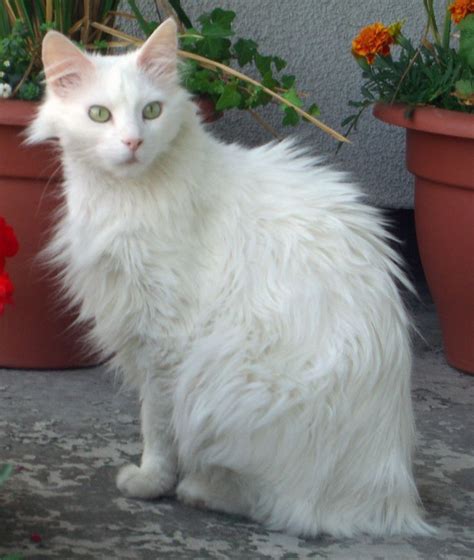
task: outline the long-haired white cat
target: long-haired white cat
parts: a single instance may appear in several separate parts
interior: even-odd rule
[[[64,173],[65,206],[49,254],[64,267],[64,283],[73,302],[81,305],[81,319],[94,321],[92,337],[97,346],[141,392],[144,450],[140,466],[126,465],[117,476],[118,487],[127,497],[154,498],[174,491],[187,504],[249,516],[271,528],[306,536],[326,532],[334,535],[424,533],[430,530],[421,517],[411,464],[414,430],[410,391],[411,358],[408,319],[395,284],[406,284],[376,211],[365,206],[357,189],[342,174],[324,167],[288,142],[249,149],[216,141],[201,124],[196,107],[178,80],[176,24],[169,19],[134,53],[103,57],[84,54],[58,32],[49,32],[42,45],[48,93],[29,132],[31,142],[59,137]]]

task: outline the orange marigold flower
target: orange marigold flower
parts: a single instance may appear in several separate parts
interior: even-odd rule
[[[456,24],[462,20],[468,15],[474,12],[474,0],[455,0],[449,7],[450,14],[453,20]]]
[[[362,29],[357,37],[352,42],[352,53],[358,57],[364,57],[370,65],[372,64],[376,55],[386,56],[390,54],[390,46],[395,42],[395,37],[390,28],[385,26],[381,22],[377,22]]]

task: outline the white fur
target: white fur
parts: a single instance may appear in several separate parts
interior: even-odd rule
[[[144,450],[141,467],[127,466],[118,476],[118,487],[129,496],[149,498],[172,492],[178,479],[177,496],[187,503],[247,515],[269,527],[306,536],[328,531],[332,535],[426,533],[430,528],[422,521],[412,471],[414,431],[410,389],[411,356],[408,319],[395,283],[408,285],[390,248],[378,212],[362,204],[360,192],[340,173],[323,166],[287,141],[250,150],[215,140],[199,121],[194,103],[168,74],[138,68],[137,52],[117,57],[91,57],[96,75],[69,95],[56,95],[51,87],[29,134],[32,142],[58,136],[63,155],[65,205],[49,254],[64,267],[64,283],[73,302],[81,305],[81,319],[94,321],[92,341],[141,392]],[[143,136],[137,163],[127,167],[123,136]],[[96,124],[86,116],[90,104],[106,105],[114,115],[112,123]],[[163,102],[163,113],[156,121],[143,122],[140,108],[154,99]]]

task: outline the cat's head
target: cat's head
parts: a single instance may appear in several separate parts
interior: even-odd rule
[[[164,152],[175,137],[181,127],[183,108],[187,103],[187,94],[179,85],[177,66],[177,29],[173,19],[163,22],[142,46],[134,52],[117,56],[101,56],[85,54],[59,32],[51,31],[44,37],[42,54],[46,78],[46,98],[35,121],[29,129],[30,142],[40,141],[53,137],[58,137],[64,150],[77,161],[120,177],[140,175]]]

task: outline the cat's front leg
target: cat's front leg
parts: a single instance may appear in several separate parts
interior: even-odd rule
[[[141,422],[144,447],[140,466],[132,464],[126,465],[120,470],[117,479],[117,486],[124,495],[135,498],[150,499],[171,493],[176,485],[177,473],[177,456],[170,428],[172,411],[170,395],[165,386],[159,379],[149,376],[142,388]]]

